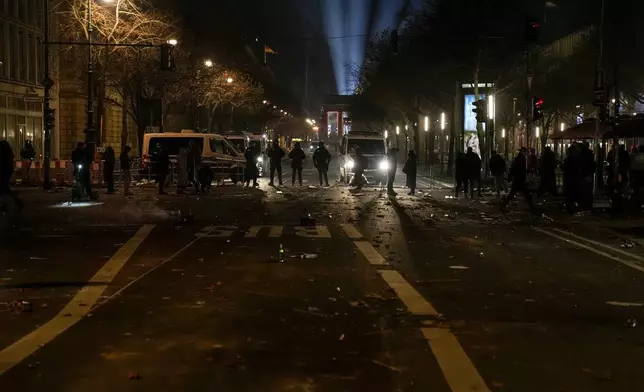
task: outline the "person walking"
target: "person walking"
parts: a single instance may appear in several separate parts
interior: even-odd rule
[[[277,139],[275,139],[268,153],[269,158],[270,162],[270,179],[269,186],[274,186],[274,180],[275,172],[277,171],[279,183],[279,187],[283,185],[282,178],[282,159],[285,155],[285,151],[281,148]]]
[[[492,155],[490,159],[490,172],[494,180],[495,184],[495,188],[497,197],[500,197],[501,190],[507,192],[507,188],[505,180],[506,163],[502,156],[496,152],[498,151],[492,151]]]
[[[182,195],[189,184],[188,167],[188,149],[185,147],[181,147],[178,154],[177,159],[177,174],[178,178],[177,185],[177,193]]]
[[[465,157],[467,174],[470,189],[470,197],[474,199],[474,183],[478,184],[477,185],[477,196],[480,197],[482,196],[481,187],[481,173],[482,163],[481,159],[477,153],[473,152],[472,147],[468,147],[467,152]]]
[[[103,165],[103,174],[104,180],[107,185],[107,194],[115,194],[114,181],[114,172],[116,159],[114,149],[109,145],[105,150],[102,155]]]
[[[328,175],[328,171],[331,159],[331,155],[326,148],[323,141],[320,141],[312,157],[314,165],[318,171],[319,179],[320,186],[323,186],[323,179],[324,181],[324,185],[328,187],[329,186]]]
[[[510,179],[512,182],[510,191],[503,200],[501,205],[501,209],[504,210],[512,199],[520,192],[522,193],[529,205],[530,209],[534,212],[536,208],[533,203],[532,194],[527,187],[527,171],[526,150],[525,148],[521,148],[511,167],[509,175]]]
[[[298,178],[299,184],[301,186],[303,185],[302,178],[303,161],[307,158],[302,148],[300,142],[296,142],[294,147],[289,154],[289,157],[292,161],[291,165],[292,169],[292,184],[294,187],[296,179],[296,173]]]
[[[417,157],[413,149],[408,152],[408,158],[404,167],[403,168],[403,173],[405,173],[407,177],[406,180],[406,185],[410,190],[408,194],[414,196],[416,187],[417,167]]]
[[[396,195],[396,192],[394,190],[394,184],[397,168],[397,160],[398,148],[394,146],[389,148],[387,152],[388,169],[387,176],[387,188],[388,194],[392,195]]]
[[[130,186],[132,178],[131,173],[131,160],[129,156],[129,152],[131,151],[131,147],[128,145],[126,145],[123,150],[120,156],[120,161],[121,169],[123,176],[124,196],[131,196],[132,194],[130,191]]]

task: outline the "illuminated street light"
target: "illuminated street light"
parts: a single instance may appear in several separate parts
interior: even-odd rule
[[[384,132],[384,138],[387,139],[388,137],[388,132],[386,129]]]
[[[505,138],[506,136],[506,131],[504,127],[502,130],[502,138]]]
[[[211,60],[207,59],[204,61],[204,65],[209,68],[213,66],[213,62]]]
[[[495,111],[495,102],[494,97],[493,95],[489,95],[488,98],[488,118],[492,120],[494,119]]]
[[[319,127],[317,126],[315,126],[311,128],[313,129],[313,130],[317,132],[319,129]]]
[[[446,117],[445,112],[442,112],[441,115],[440,120],[440,124],[441,130],[445,130],[446,121]]]
[[[178,40],[176,39],[170,39],[166,42],[170,45],[175,46],[178,44]]]
[[[263,104],[267,104],[267,101],[265,100],[262,101]]]
[[[396,126],[396,135],[399,135],[400,131],[400,127],[398,126]]]
[[[233,83],[233,81],[234,81],[232,77],[229,77],[226,79],[227,83],[231,84],[229,83]]]
[[[535,134],[538,139],[539,136],[539,127],[536,127],[535,130]]]
[[[424,128],[425,132],[428,132],[429,128],[429,117],[427,116],[425,116],[424,121]]]
[[[562,121],[560,124],[560,130],[563,132],[565,129],[565,125]]]

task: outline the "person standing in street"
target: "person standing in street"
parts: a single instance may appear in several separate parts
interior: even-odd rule
[[[188,151],[186,147],[181,147],[178,154],[177,159],[177,174],[178,178],[177,185],[177,193],[182,195],[189,184],[188,177]]]
[[[74,172],[76,176],[76,180],[79,184],[80,189],[85,196],[94,199],[94,195],[92,191],[90,166],[92,163],[92,158],[90,157],[91,151],[86,148],[86,144],[83,142],[78,142],[76,148],[72,153],[72,163],[74,166]]]
[[[469,187],[467,171],[467,164],[465,154],[459,151],[455,161],[455,181],[456,185],[455,190],[455,197],[458,198],[461,190],[464,190],[464,196],[467,197]]]
[[[296,142],[294,147],[289,154],[289,157],[292,161],[291,165],[292,169],[292,185],[295,186],[296,177],[296,173],[297,175],[300,187],[303,185],[302,176],[303,163],[306,158],[306,156],[302,148],[300,142]]]
[[[504,159],[496,151],[492,151],[492,155],[490,159],[490,172],[494,179],[495,185],[495,189],[497,197],[500,197],[501,190],[507,191],[507,187],[505,181],[506,163]]]
[[[518,192],[522,192],[529,205],[530,209],[534,212],[536,208],[533,203],[532,194],[527,188],[527,173],[526,150],[525,148],[521,148],[511,167],[510,172],[511,188],[509,193],[503,200],[500,208],[504,211],[510,201],[515,197]]]
[[[541,179],[539,194],[547,193],[551,196],[556,197],[559,193],[557,188],[556,177],[557,159],[555,154],[550,147],[545,147],[541,159],[540,175]]]
[[[260,151],[254,143],[249,145],[244,154],[246,160],[245,177],[245,186],[248,187],[250,186],[250,181],[253,180],[253,188],[258,186],[257,180],[258,176],[258,158]]]
[[[36,152],[31,140],[26,140],[24,146],[21,150],[20,154],[21,156],[21,160],[26,161],[27,165],[24,176],[24,180],[26,184],[30,184],[30,180],[29,176],[31,167],[36,156]]]
[[[5,140],[0,140],[0,196],[8,196],[12,199],[19,210],[24,207],[24,202],[12,191],[10,184],[11,179],[14,173],[14,155],[10,144]]]
[[[396,195],[396,192],[394,190],[394,184],[397,168],[397,160],[398,148],[394,147],[390,147],[387,152],[388,171],[387,174],[387,188],[388,194],[392,195]]]
[[[331,155],[325,147],[324,142],[320,141],[313,155],[313,161],[314,165],[318,171],[319,179],[320,186],[323,186],[323,179],[324,181],[324,185],[328,187],[329,186],[328,175],[328,171],[331,159]]]
[[[477,196],[480,197],[482,196],[481,187],[481,173],[482,163],[481,159],[477,153],[473,152],[472,147],[468,147],[467,152],[465,156],[467,175],[469,181],[470,193],[470,197],[474,199],[474,183],[478,184],[477,185]]]
[[[368,160],[366,156],[364,156],[360,147],[355,147],[355,154],[356,156],[354,170],[354,179],[357,191],[358,190],[362,189],[365,184],[364,175],[365,171],[368,166]]]
[[[413,149],[408,152],[408,158],[404,167],[403,168],[403,173],[405,173],[407,177],[406,180],[406,185],[410,190],[408,194],[414,196],[416,187],[417,167],[417,157]]]
[[[131,147],[128,145],[126,145],[123,150],[120,156],[120,163],[123,176],[124,196],[131,196],[132,194],[130,191],[130,186],[132,178],[131,173],[131,161],[129,155],[130,150],[131,152]]]
[[[199,194],[201,188],[199,180],[199,172],[201,167],[202,161],[202,151],[199,145],[193,140],[191,140],[188,145],[188,174],[189,182],[192,183],[195,189],[195,194]]]
[[[164,191],[165,183],[166,183],[169,169],[169,156],[167,150],[161,145],[157,143],[157,153],[155,162],[155,166],[156,180],[158,187],[158,195],[164,195],[167,193]]]
[[[114,181],[115,157],[114,149],[109,145],[105,150],[102,155],[103,165],[103,172],[104,180],[107,185],[107,194],[115,194]]]
[[[274,180],[275,172],[277,171],[279,183],[279,187],[283,185],[282,178],[282,159],[285,155],[285,151],[281,148],[277,139],[275,139],[272,145],[267,154],[269,158],[270,162],[270,179],[269,186],[274,186]]]

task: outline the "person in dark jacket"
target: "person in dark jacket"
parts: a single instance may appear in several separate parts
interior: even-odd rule
[[[527,174],[530,175],[535,175],[537,174],[538,166],[538,158],[536,154],[536,152],[534,148],[529,149],[529,154],[526,159],[527,170]]]
[[[282,159],[285,155],[284,150],[280,146],[278,140],[274,140],[272,145],[269,149],[267,154],[269,158],[270,164],[270,179],[269,186],[274,186],[274,182],[275,172],[277,171],[279,183],[279,187],[283,185],[282,176]]]
[[[78,182],[80,183],[80,187],[87,197],[94,198],[91,185],[91,175],[90,166],[92,162],[92,158],[90,156],[91,150],[87,148],[84,142],[79,142],[76,148],[72,153],[72,162],[74,166],[74,173]]]
[[[579,205],[583,210],[588,211],[593,208],[593,182],[597,167],[595,159],[594,153],[590,148],[588,143],[585,142],[580,145],[579,164],[582,182],[581,183],[581,191]]]
[[[468,147],[467,152],[465,157],[466,161],[467,173],[469,182],[470,190],[470,197],[473,198],[474,196],[474,183],[478,184],[477,185],[477,196],[480,197],[482,196],[481,191],[481,174],[482,162],[478,154],[473,151],[472,147]]]
[[[541,182],[539,193],[543,194],[547,192],[550,196],[558,196],[558,191],[556,181],[556,173],[557,161],[556,156],[550,147],[545,147],[541,159],[541,166],[540,170]]]
[[[329,186],[328,176],[328,172],[329,166],[331,159],[331,155],[324,145],[324,141],[320,141],[318,146],[313,154],[313,157],[312,157],[314,165],[318,171],[319,179],[320,186]]]
[[[579,154],[578,147],[573,144],[566,150],[566,157],[563,162],[562,166],[564,186],[565,205],[569,213],[575,213],[575,204],[580,201],[582,182],[579,161]]]
[[[394,190],[394,184],[397,168],[397,160],[398,148],[394,146],[389,148],[387,152],[388,171],[387,176],[387,190],[389,194],[395,195],[396,193]]]
[[[195,189],[195,194],[199,194],[201,188],[199,176],[202,163],[203,159],[202,150],[199,144],[192,140],[188,143],[188,172],[189,182],[192,183]]]
[[[459,152],[456,158],[455,163],[455,180],[456,184],[455,191],[455,197],[459,198],[458,197],[462,188],[464,191],[464,196],[467,197],[469,187],[467,171],[467,163],[465,154],[463,152]]]
[[[303,162],[306,158],[305,154],[301,147],[301,142],[296,142],[294,147],[289,154],[289,157],[292,161],[291,165],[292,171],[292,185],[295,185],[296,178],[296,174],[297,174],[299,185],[302,186],[302,174]]]
[[[503,200],[501,208],[505,209],[511,200],[515,197],[518,192],[522,193],[528,203],[531,210],[535,211],[536,208],[533,203],[532,194],[527,188],[527,171],[526,167],[527,163],[526,158],[526,148],[521,148],[510,169],[511,190]]]
[[[36,151],[31,140],[26,140],[24,146],[21,150],[20,155],[22,160],[27,162],[27,165],[25,169],[24,178],[25,182],[29,184],[29,173],[33,162],[36,156]]]
[[[115,157],[115,153],[114,149],[109,145],[105,150],[102,155],[103,165],[103,172],[104,180],[107,185],[107,194],[115,194],[114,181]]]
[[[123,150],[120,156],[120,163],[123,177],[124,195],[127,196],[133,195],[130,191],[130,184],[132,179],[131,172],[131,160],[129,156],[131,149],[130,145],[126,145]]]
[[[18,209],[22,209],[24,205],[23,201],[15,194],[11,188],[10,183],[12,177],[14,173],[14,155],[10,144],[5,140],[0,140],[0,195],[5,195],[10,197],[14,202]]]
[[[154,163],[154,167],[156,176],[156,180],[158,187],[158,195],[165,195],[164,187],[166,182],[169,171],[169,165],[170,163],[168,151],[161,145],[157,143],[157,151],[156,158]]]
[[[403,173],[407,175],[406,182],[407,187],[410,188],[409,195],[414,195],[416,188],[417,166],[417,157],[413,149],[408,152],[408,158],[403,169]]]
[[[257,180],[258,176],[257,160],[259,155],[259,151],[253,143],[245,150],[244,155],[246,160],[245,179],[245,183],[246,187],[250,187],[250,182],[252,179],[254,188],[258,186]]]
[[[505,182],[506,162],[496,151],[492,151],[492,155],[490,159],[490,172],[493,178],[494,178],[496,194],[498,198],[499,197],[502,189],[507,192],[506,180]]]

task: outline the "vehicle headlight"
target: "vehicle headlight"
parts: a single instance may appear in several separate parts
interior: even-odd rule
[[[385,171],[389,170],[389,162],[386,160],[381,160],[379,164],[379,169]]]
[[[261,156],[257,158],[257,162],[261,162],[259,163],[263,162],[263,156],[262,158]]]
[[[348,160],[350,161],[347,161],[346,165],[348,169],[353,169],[355,164],[353,160]]]

